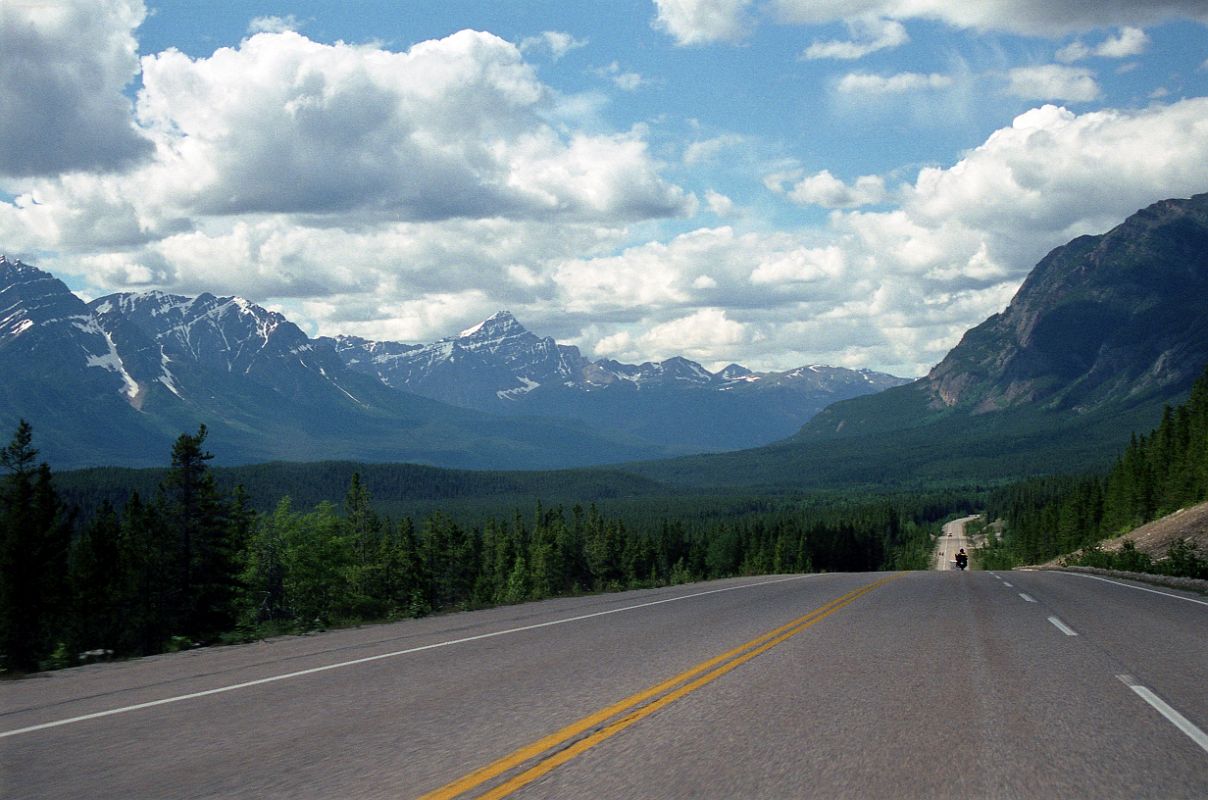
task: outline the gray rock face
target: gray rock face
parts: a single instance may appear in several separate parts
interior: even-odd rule
[[[972,329],[926,379],[934,408],[963,408],[979,414],[1030,405],[1084,412],[1149,394],[1188,388],[1208,360],[1208,196],[1203,194],[1184,200],[1166,200],[1143,209],[1103,236],[1083,236],[1051,252],[1032,271],[1006,310]]]

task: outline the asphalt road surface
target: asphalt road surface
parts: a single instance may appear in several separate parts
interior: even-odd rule
[[[748,578],[646,591],[560,600],[70,670],[0,683],[0,796],[7,798],[405,798],[409,797],[624,798],[948,797],[957,798],[1208,798],[1208,597],[1066,573],[926,572],[903,574],[842,574]]]
[[[965,527],[968,522],[979,518],[977,514],[948,522],[942,528],[941,536],[937,542],[936,552],[934,558],[933,568],[937,570],[957,570],[955,556],[962,547],[968,553],[973,545],[971,541],[965,534]]]

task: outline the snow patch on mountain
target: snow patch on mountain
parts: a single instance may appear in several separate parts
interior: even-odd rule
[[[15,338],[33,327],[35,323],[31,320],[27,318],[20,319],[7,330],[3,328],[9,323],[13,317],[20,316],[19,314],[15,314],[0,321],[0,338],[10,337]]]
[[[141,391],[141,387],[128,372],[112,338],[96,321],[93,316],[84,317],[82,322],[73,322],[73,325],[83,332],[101,336],[107,347],[107,351],[100,354],[89,354],[86,363],[88,367],[98,367],[117,373],[123,380],[123,392],[132,404],[137,400]]]
[[[479,332],[488,320],[484,320],[460,332],[456,338],[468,338],[473,336]]]
[[[497,410],[497,403],[527,401],[536,387],[547,386],[551,391],[593,393],[622,390],[648,392],[701,391],[748,392],[768,390],[799,392],[820,402],[831,395],[836,399],[905,382],[890,376],[870,373],[874,378],[843,368],[812,365],[785,372],[756,372],[735,363],[714,374],[696,362],[680,357],[634,365],[607,359],[587,361],[576,347],[559,344],[550,337],[541,338],[528,330],[508,311],[502,310],[452,336],[427,344],[409,345],[344,337],[333,340],[342,359],[352,368],[375,375],[387,385],[442,401],[485,410]],[[545,406],[550,402],[549,392],[541,392]]]
[[[161,375],[157,380],[176,396],[183,399],[183,396],[169,367],[171,360],[164,350],[162,344],[160,347],[160,357]]]
[[[541,384],[528,378],[521,377],[522,386],[516,388],[505,390],[499,390],[496,394],[500,399],[509,400],[515,400],[541,386]]]

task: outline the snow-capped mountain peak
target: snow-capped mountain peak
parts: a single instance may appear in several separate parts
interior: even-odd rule
[[[518,349],[525,350],[532,348],[539,342],[548,341],[553,346],[553,339],[544,340],[529,331],[508,311],[504,310],[463,331],[456,336],[441,340],[441,342],[455,342],[458,346],[470,350],[486,350],[493,353]]]
[[[510,311],[500,310],[491,316],[472,326],[462,331],[453,338],[462,339],[469,338],[496,337],[510,333],[527,332]]]
[[[879,375],[890,383],[881,386],[863,374],[840,368],[810,366],[784,373],[770,372],[758,373],[734,363],[715,375],[700,364],[680,356],[634,365],[606,359],[590,362],[575,348],[529,332],[510,311],[502,310],[455,335],[424,345],[407,345],[343,337],[334,341],[336,351],[349,367],[373,375],[390,386],[445,402],[483,410],[515,412],[525,407],[565,414],[568,407],[582,410],[587,399],[583,396],[639,392],[653,403],[677,403],[678,393],[691,392],[698,403],[702,392],[719,391],[731,396],[763,390],[786,392],[797,398],[786,402],[814,409],[831,400],[890,386],[898,379]]]
[[[0,255],[0,348],[9,349],[12,357],[20,358],[20,353],[26,353],[40,369],[58,373],[75,368],[81,369],[97,392],[120,395],[126,402],[137,408],[141,403],[142,387],[110,336],[87,305],[54,276],[36,268]]]

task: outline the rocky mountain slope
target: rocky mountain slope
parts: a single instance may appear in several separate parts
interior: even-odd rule
[[[809,483],[963,481],[1104,468],[1135,431],[1146,432],[1158,422],[1164,404],[1181,402],[1208,361],[1208,193],[1189,198],[1166,200],[1139,211],[1105,235],[1081,237],[1051,252],[1035,267],[1007,308],[966,333],[958,345],[925,378],[881,393],[836,403],[811,419],[793,439],[760,450],[681,460],[638,468],[645,476],[698,484],[743,482],[779,484],[789,479]]]
[[[1186,393],[1208,360],[1208,193],[1183,200],[1166,200],[1143,209],[1106,234],[1081,237],[1051,252],[1033,269],[1007,308],[966,333],[959,344],[923,379],[878,398],[835,405],[802,429],[802,440],[919,425],[951,416],[992,415],[1010,411],[1067,412],[1073,417],[1164,402]]]

